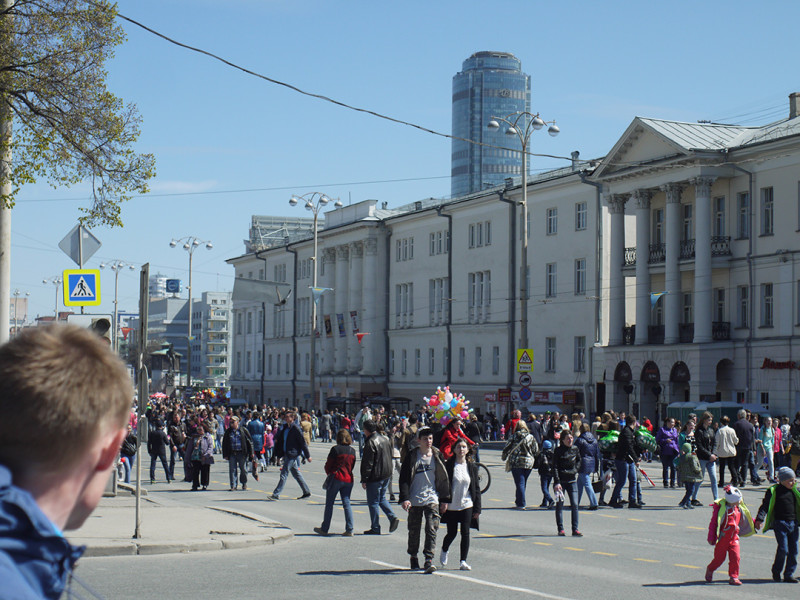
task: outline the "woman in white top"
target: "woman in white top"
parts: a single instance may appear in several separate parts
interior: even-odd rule
[[[478,528],[478,517],[481,511],[481,494],[479,489],[477,468],[472,458],[472,449],[466,440],[459,438],[453,446],[453,455],[445,464],[452,491],[452,498],[448,508],[441,518],[441,522],[447,524],[447,532],[444,538],[440,558],[442,566],[447,565],[449,547],[457,535],[459,526],[461,530],[460,557],[460,570],[472,570],[467,561],[470,543],[470,527]]]

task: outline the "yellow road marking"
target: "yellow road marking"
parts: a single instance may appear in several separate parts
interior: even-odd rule
[[[619,556],[619,554],[615,554],[612,552],[592,552],[592,554],[598,554],[601,556]]]
[[[664,526],[669,526],[673,527],[676,525],[673,523],[659,522],[656,524]]]
[[[619,518],[615,515],[603,514],[599,515],[606,518],[610,518],[614,519]]]
[[[662,561],[657,560],[641,558],[635,558],[634,560],[642,562],[655,563],[659,563]]]
[[[564,549],[575,551],[584,551],[584,549],[580,548],[568,547],[564,547]]]
[[[693,526],[687,526],[687,529],[698,530],[705,530],[708,528]]]
[[[548,546],[552,546],[554,544],[550,543],[542,542],[534,541],[536,542],[532,542],[536,545]]]
[[[491,500],[489,501],[496,502],[503,502],[503,500],[494,498],[492,498],[488,500]]]
[[[629,518],[626,520],[637,522],[644,522],[644,520],[643,519],[633,518]]]
[[[674,564],[674,566],[679,567],[691,569],[701,569],[702,567],[692,565],[678,564]]]

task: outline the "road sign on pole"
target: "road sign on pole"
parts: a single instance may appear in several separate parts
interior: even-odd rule
[[[84,264],[100,248],[101,242],[94,236],[90,230],[79,224],[74,227],[59,243],[59,247],[66,254],[82,269]]]
[[[100,274],[99,270],[93,269],[81,269],[77,270],[65,270],[63,273],[63,293],[65,306],[95,306],[100,305],[101,301],[100,296]]]
[[[533,349],[517,349],[517,373],[527,373],[533,371]]]

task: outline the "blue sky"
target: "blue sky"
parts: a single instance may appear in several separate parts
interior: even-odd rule
[[[121,0],[119,12],[181,42],[212,52],[248,69],[312,92],[449,134],[451,79],[472,52],[495,49],[514,53],[532,79],[532,109],[558,122],[562,135],[535,137],[532,151],[568,157],[574,149],[584,158],[603,156],[636,116],[694,121],[701,119],[756,125],[786,117],[789,93],[800,90],[795,36],[800,4],[792,2],[652,2],[406,1],[401,3],[301,0]],[[123,206],[124,228],[92,230],[104,245],[85,266],[93,269],[103,260],[121,259],[188,282],[188,256],[183,250],[169,248],[170,239],[191,235],[214,242],[214,250],[194,253],[194,292],[231,289],[234,271],[224,260],[242,254],[252,214],[308,216],[306,211],[288,204],[291,194],[320,191],[348,203],[373,198],[396,206],[424,198],[449,196],[450,140],[309,98],[169,43],[133,25],[124,23],[129,38],[108,65],[110,89],[125,100],[136,104],[144,121],[138,150],[156,154],[158,174],[149,197],[135,198]],[[12,289],[30,293],[29,316],[53,314],[54,287],[41,281],[76,266],[56,246],[89,202],[87,186],[54,190],[43,183],[24,188],[12,216]],[[137,311],[138,271],[120,274],[119,310]],[[103,304],[86,312],[113,312],[114,278],[107,270],[102,279]],[[533,158],[532,170],[561,167],[567,162]]]

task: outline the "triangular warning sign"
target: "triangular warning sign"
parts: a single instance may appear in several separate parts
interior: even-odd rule
[[[521,354],[518,362],[521,364],[532,364],[533,362],[530,356],[527,351],[523,351]]]
[[[83,276],[81,276],[78,281],[74,287],[70,292],[70,298],[94,298],[95,294],[93,292],[90,288]]]

